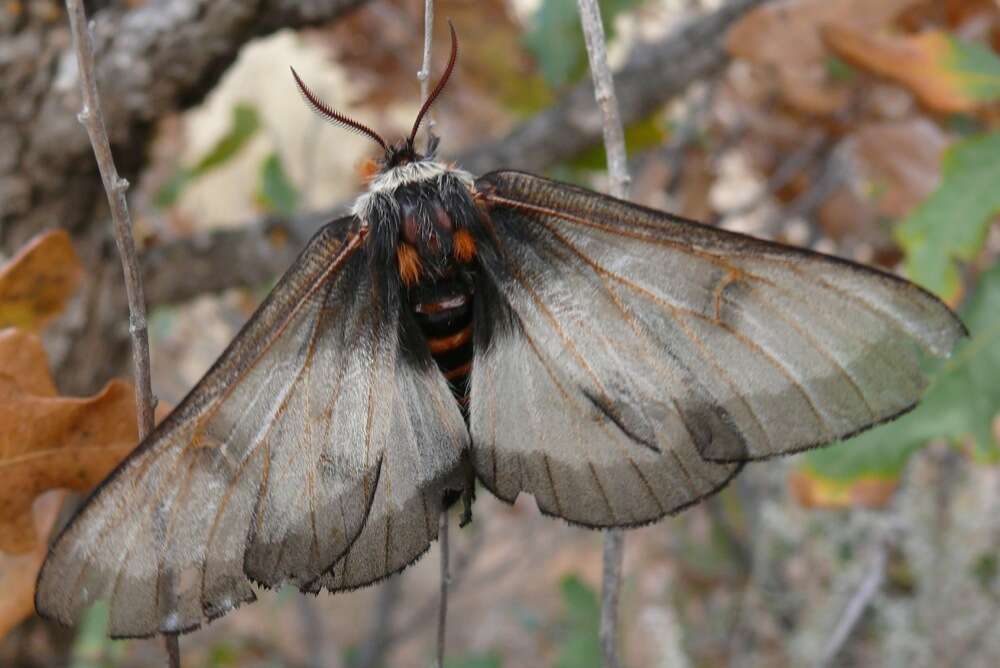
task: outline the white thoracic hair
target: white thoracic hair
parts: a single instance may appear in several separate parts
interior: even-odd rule
[[[367,192],[358,197],[352,207],[352,214],[364,221],[370,221],[375,207],[374,196],[385,194],[390,194],[398,188],[412,183],[434,180],[446,174],[452,175],[460,180],[471,190],[474,184],[474,178],[470,173],[444,163],[431,160],[421,160],[401,165],[382,173],[375,177],[369,185]],[[379,197],[376,199],[383,200],[387,198]],[[388,198],[394,202],[394,198]]]

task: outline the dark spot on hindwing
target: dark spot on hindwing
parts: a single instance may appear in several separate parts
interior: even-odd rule
[[[719,404],[709,401],[702,401],[692,398],[686,398],[683,404],[679,404],[678,409],[685,428],[692,440],[700,456],[708,461],[727,462],[746,461],[749,457],[748,445],[730,413]]]
[[[681,375],[680,382],[683,389],[680,398],[673,401],[673,408],[681,421],[681,425],[702,458],[712,461],[727,462],[746,461],[749,457],[749,447],[736,421],[727,409],[711,392],[676,352],[665,347],[664,352],[672,361]]]

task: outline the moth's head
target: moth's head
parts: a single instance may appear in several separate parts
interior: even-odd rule
[[[438,143],[437,138],[431,134],[425,154],[419,154],[415,148],[415,140],[421,124],[429,110],[446,85],[456,62],[458,45],[457,36],[453,26],[449,20],[451,39],[451,52],[448,64],[442,77],[429,95],[418,113],[409,136],[396,143],[390,145],[377,133],[369,127],[333,109],[319,99],[305,84],[293,68],[291,70],[299,90],[308,104],[321,116],[330,122],[350,130],[367,136],[377,143],[385,152],[379,163],[379,172],[384,173],[405,165],[432,158]]]
[[[379,164],[379,172],[385,172],[397,167],[420,161],[432,156],[434,147],[430,147],[427,155],[423,155],[417,152],[414,143],[411,139],[405,139],[390,146],[386,149],[383,157]]]

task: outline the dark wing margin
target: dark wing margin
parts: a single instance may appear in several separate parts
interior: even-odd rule
[[[488,212],[478,233],[480,276],[470,424],[476,475],[499,497],[512,501],[521,490],[533,494],[543,511],[583,525],[603,527],[640,525],[681,509],[724,486],[744,462],[795,452],[839,440],[904,413],[917,403],[925,384],[918,365],[920,350],[945,356],[966,332],[960,320],[933,295],[898,277],[843,260],[714,228],[529,174],[506,171],[488,174],[476,181],[477,196]]]
[[[400,298],[394,282],[369,263],[363,246],[366,230],[350,216],[326,225],[313,239],[220,358],[182,402],[92,495],[54,542],[37,581],[36,608],[44,616],[72,625],[91,602],[104,598],[110,606],[110,633],[117,638],[189,631],[255,597],[252,581],[269,588],[288,583],[313,592],[321,579],[336,574],[358,538],[371,532],[370,523],[396,524],[382,558],[364,574],[374,580],[415,559],[435,537],[442,494],[467,444],[468,434],[443,379],[419,353],[400,354]]]

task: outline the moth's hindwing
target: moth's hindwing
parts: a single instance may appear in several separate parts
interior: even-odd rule
[[[481,281],[479,329],[493,322],[493,330],[479,335],[472,377],[471,428],[475,468],[482,481],[501,498],[512,500],[521,490],[533,494],[543,511],[589,527],[640,525],[681,509],[722,487],[744,462],[794,452],[835,441],[902,414],[916,404],[925,385],[918,364],[919,349],[946,355],[965,331],[960,321],[935,297],[904,280],[850,262],[705,226],[588,191],[519,172],[496,172],[480,178],[475,185],[488,209],[488,220],[479,232]]]

